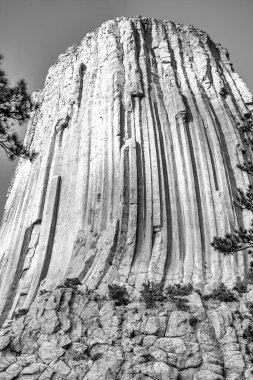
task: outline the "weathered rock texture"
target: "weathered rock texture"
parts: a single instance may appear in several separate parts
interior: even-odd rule
[[[240,380],[253,378],[252,351],[252,339],[245,338],[245,331],[252,323],[252,317],[246,305],[253,302],[253,290],[236,302],[227,303],[215,301],[204,302],[196,292],[189,295],[189,311],[178,311],[171,302],[158,305],[155,309],[147,309],[143,302],[132,302],[125,306],[115,306],[114,300],[100,299],[94,294],[83,293],[81,285],[78,289],[63,287],[38,295],[27,314],[5,324],[0,333],[0,380],[20,379],[25,380],[67,379],[72,380],[217,380]]]
[[[115,281],[129,284],[134,292],[139,291],[146,280],[168,283],[193,283],[195,287],[214,287],[222,281],[231,286],[239,274],[242,278],[247,267],[245,254],[223,257],[212,249],[210,242],[215,234],[221,235],[240,225],[248,225],[250,217],[234,207],[233,200],[239,186],[243,188],[249,183],[247,175],[235,167],[244,160],[237,124],[253,108],[252,97],[242,80],[234,71],[226,50],[211,41],[207,34],[193,27],[139,17],[123,18],[107,22],[93,33],[87,35],[80,45],[69,48],[49,71],[44,89],[33,94],[36,108],[31,118],[25,143],[39,154],[32,162],[20,160],[9,194],[0,234],[0,307],[2,321],[16,309],[29,307],[34,299],[40,286],[51,291],[65,278],[79,278],[88,288],[100,290],[100,294],[107,293],[107,285]]]

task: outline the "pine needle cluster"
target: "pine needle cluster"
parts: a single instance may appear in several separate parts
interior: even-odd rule
[[[30,152],[25,146],[23,142],[14,130],[15,126],[20,125],[29,118],[30,113],[32,109],[32,104],[30,96],[27,91],[27,87],[25,82],[23,79],[18,81],[15,86],[11,86],[4,70],[1,68],[3,57],[0,53],[0,146],[5,152],[7,156],[10,160],[14,160],[16,157],[20,157],[30,159],[34,158],[34,153]]]

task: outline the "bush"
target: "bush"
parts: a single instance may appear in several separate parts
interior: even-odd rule
[[[165,289],[164,291],[165,295],[172,299],[179,296],[181,297],[190,295],[193,291],[193,285],[189,283],[190,284],[184,285],[177,284],[175,285],[168,285]]]
[[[241,280],[241,279],[238,275],[236,282],[236,283],[233,289],[239,293],[240,294],[246,293],[247,291],[247,284],[245,280]]]
[[[141,293],[142,298],[146,304],[147,308],[154,308],[156,304],[156,302],[160,302],[164,301],[163,288],[163,287],[162,283],[155,283],[148,281],[148,282],[143,284],[143,288],[140,293]]]
[[[232,302],[237,301],[237,299],[233,292],[229,289],[222,283],[221,283],[216,290],[215,288],[212,293],[203,297],[203,299],[207,300],[210,299],[215,299],[224,302]]]
[[[154,308],[157,302],[170,301],[174,303],[176,307],[180,310],[187,311],[189,308],[187,299],[181,298],[188,295],[193,292],[193,288],[192,284],[182,285],[178,284],[174,285],[168,285],[164,290],[162,283],[153,283],[148,281],[148,282],[143,284],[143,289],[141,292],[142,298],[145,302],[148,308]]]
[[[193,287],[190,283],[186,285],[174,284],[176,285],[169,285],[165,288],[164,292],[167,299],[174,303],[174,304],[178,310],[187,311],[189,311],[189,304],[188,306],[189,301],[186,299],[182,298],[182,297],[190,295],[193,291]]]
[[[119,306],[126,305],[129,303],[129,296],[127,290],[125,286],[122,286],[115,284],[111,285],[108,285],[109,293],[109,297],[116,302],[114,303]]]
[[[188,306],[189,301],[187,299],[181,298],[177,297],[179,298],[175,298],[172,300],[177,309],[183,311],[189,311],[189,304]]]

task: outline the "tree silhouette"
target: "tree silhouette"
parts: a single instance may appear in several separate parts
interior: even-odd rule
[[[19,80],[16,85],[12,87],[9,83],[5,71],[1,68],[3,57],[0,53],[0,147],[3,148],[9,159],[13,160],[17,157],[23,157],[21,158],[31,159],[34,154],[27,149],[18,135],[13,129],[14,126],[19,125],[23,122],[28,119],[32,106],[31,100],[29,95],[27,92],[27,87],[24,80]]]

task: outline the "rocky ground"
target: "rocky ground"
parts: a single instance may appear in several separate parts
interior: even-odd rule
[[[71,380],[120,379],[124,380],[179,379],[184,380],[253,379],[253,367],[251,361],[252,335],[252,320],[253,290],[241,295],[235,293],[237,301],[225,302],[212,298],[205,300],[195,290],[183,298],[188,300],[187,308],[173,301],[155,302],[149,309],[143,300],[124,302],[100,296],[94,292],[86,291],[83,286],[69,286],[63,285],[50,292],[41,291],[29,310],[20,309],[13,320],[7,321],[0,332],[0,380],[18,379],[27,380],[66,379]]]

